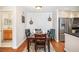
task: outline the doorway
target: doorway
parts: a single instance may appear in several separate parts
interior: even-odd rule
[[[0,47],[12,47],[12,16],[10,11],[0,11]]]

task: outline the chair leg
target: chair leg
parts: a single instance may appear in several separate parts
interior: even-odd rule
[[[52,42],[52,37],[51,40]]]
[[[44,50],[46,53],[46,45],[44,45]]]
[[[53,40],[55,40],[55,37],[53,37]]]
[[[35,52],[37,52],[37,47],[35,43]]]

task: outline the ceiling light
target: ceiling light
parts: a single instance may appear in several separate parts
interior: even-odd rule
[[[41,9],[43,7],[41,6],[35,6],[36,9]]]

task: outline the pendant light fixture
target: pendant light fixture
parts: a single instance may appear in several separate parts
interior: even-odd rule
[[[32,24],[33,24],[32,17],[29,23]]]
[[[51,21],[52,19],[49,15],[48,21]]]

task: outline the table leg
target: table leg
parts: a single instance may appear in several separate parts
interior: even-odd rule
[[[28,40],[28,53],[29,51],[29,38]]]
[[[48,52],[50,52],[50,42],[48,38]]]

